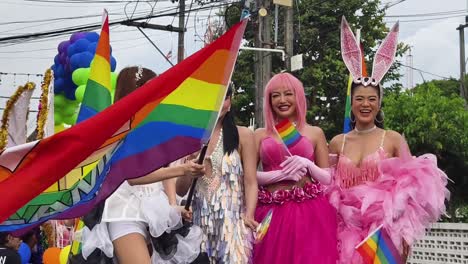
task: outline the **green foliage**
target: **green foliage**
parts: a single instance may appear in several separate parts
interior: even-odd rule
[[[349,73],[342,61],[340,50],[340,28],[341,18],[344,14],[353,29],[361,28],[361,34],[366,56],[368,71],[371,71],[373,56],[378,45],[388,31],[383,21],[384,11],[380,7],[380,0],[338,0],[334,1],[312,0],[302,0],[294,10],[294,27],[295,35],[294,54],[303,54],[304,69],[293,73],[303,82],[308,98],[308,119],[309,123],[320,126],[329,138],[342,132],[346,94],[346,86]],[[232,79],[236,87],[241,87],[248,92],[236,98],[234,104],[238,111],[238,119],[240,123],[246,125],[254,113],[254,106],[245,105],[255,101],[254,62],[254,53],[242,51],[238,59],[234,74]],[[285,66],[278,54],[272,54],[272,72],[276,73],[284,70]],[[249,46],[253,46],[253,36],[257,26],[255,18],[250,22],[245,36]],[[283,8],[280,6],[278,46],[284,46]],[[385,80],[395,80],[400,77],[396,69],[400,66],[395,63]],[[398,54],[402,54],[406,48],[402,43],[399,47]],[[274,4],[268,13],[274,16]],[[238,20],[238,14],[234,12],[227,12],[234,15]],[[398,84],[394,84],[391,89],[399,88]],[[355,15],[357,10],[361,13],[359,17]],[[228,16],[227,21],[233,21]]]
[[[438,159],[438,166],[455,182],[449,184],[449,188],[452,193],[450,208],[451,215],[454,216],[455,205],[468,202],[468,194],[464,191],[468,186],[467,174],[468,170],[468,112],[464,107],[464,100],[456,94],[455,86],[456,82],[452,80],[442,81],[438,80],[419,85],[412,90],[388,95],[384,99],[385,124],[387,128],[398,131],[404,135],[414,155],[420,155],[424,153],[434,153]]]

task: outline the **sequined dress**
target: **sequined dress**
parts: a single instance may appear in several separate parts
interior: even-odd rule
[[[243,176],[243,170],[240,156],[236,149],[231,155],[224,155],[222,132],[221,130],[219,139],[213,152],[207,159],[211,161],[212,174],[204,176],[198,181],[193,203],[193,214],[194,224],[200,226],[203,231],[203,235],[201,247],[201,251],[206,252],[210,258],[210,262],[219,264],[224,263],[249,263],[251,254],[252,244],[251,246],[252,236],[250,231],[244,224],[242,218],[245,211],[245,206]]]

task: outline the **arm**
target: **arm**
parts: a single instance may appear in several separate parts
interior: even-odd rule
[[[245,224],[252,229],[255,229],[258,223],[254,221],[254,214],[256,206],[258,195],[258,188],[256,174],[256,157],[257,153],[255,145],[255,138],[253,132],[247,128],[243,127],[239,127],[240,148],[244,173],[244,184],[246,207]]]
[[[176,180],[175,178],[171,178],[163,181],[164,190],[168,198],[170,206],[171,205],[177,205],[176,194]]]
[[[190,178],[199,176],[204,174],[204,167],[191,161],[188,162],[174,167],[161,168],[145,176],[129,180],[128,181],[130,185],[139,185],[148,184],[169,179],[184,176],[189,176],[184,178]]]

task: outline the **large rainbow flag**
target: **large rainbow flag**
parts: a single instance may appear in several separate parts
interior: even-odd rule
[[[388,234],[381,226],[374,231],[363,241],[356,247],[356,249],[362,257],[363,261],[367,264],[404,264],[399,253]]]
[[[161,75],[153,79],[129,95],[101,112],[69,129],[43,140],[23,145],[19,148],[7,150],[0,155],[1,173],[7,174],[7,179],[0,183],[0,193],[4,194],[0,209],[0,222],[11,219],[3,223],[0,230],[18,230],[53,218],[58,219],[77,217],[83,215],[108,196],[126,179],[143,176],[174,160],[199,150],[202,144],[208,141],[226,92],[246,24],[245,20],[240,22],[217,40]],[[98,165],[76,184],[83,186],[66,195],[68,199],[48,204],[44,203],[30,208],[22,207],[56,181],[74,169],[89,164],[90,158],[97,152],[105,152]],[[102,150],[118,141],[117,149],[109,153]]]

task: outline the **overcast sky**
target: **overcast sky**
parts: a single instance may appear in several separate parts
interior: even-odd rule
[[[459,77],[459,36],[456,27],[460,24],[464,24],[464,15],[467,8],[467,0],[406,0],[388,9],[386,20],[390,27],[396,20],[400,20],[400,40],[412,46],[413,67],[429,73],[413,71],[414,84],[422,82],[422,78],[428,80],[441,78],[428,73],[446,77]],[[111,4],[93,3],[85,3],[71,4],[66,1],[52,1],[1,0],[0,5],[0,38],[21,34],[38,32],[92,23],[100,23],[102,10],[105,6],[109,10],[111,22],[125,18],[124,8],[126,1]],[[44,40],[28,41],[12,44],[0,43],[0,72],[17,73],[42,73],[53,64],[53,59],[57,52],[57,47],[60,42],[69,39],[69,35]],[[117,61],[117,70],[129,65],[142,65],[160,73],[169,68],[170,64],[158,53],[136,28],[122,26],[112,27],[110,35],[113,54]],[[216,10],[192,13],[187,21],[188,30],[185,43],[187,56],[204,46],[202,40],[209,17],[215,15]],[[146,29],[145,31],[165,54],[172,50],[172,61],[176,63],[177,49],[177,33]],[[0,96],[10,96],[18,85],[23,84],[27,80],[27,76],[1,75]],[[149,13],[154,1],[140,1],[135,12],[134,17]],[[178,4],[165,0],[159,0],[154,8],[155,12],[176,8]],[[150,20],[151,23],[166,25],[172,23],[176,27],[179,21],[170,16]],[[43,21],[54,18],[76,17],[77,16],[88,16],[87,18],[55,21]],[[136,3],[129,3],[126,10],[130,17]],[[40,84],[40,78],[31,75],[29,79]],[[401,81],[406,87],[406,70]],[[394,0],[382,0],[386,3],[395,3],[400,1]],[[426,14],[426,16],[405,17],[404,15],[419,15]],[[5,100],[1,98],[0,107],[3,108]],[[427,16],[428,13],[440,13],[435,16]],[[441,16],[440,12],[453,12]],[[24,23],[24,21],[38,21],[34,23]],[[190,6],[190,1],[187,1],[187,10]],[[38,88],[34,95],[39,94]]]

